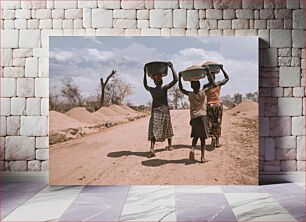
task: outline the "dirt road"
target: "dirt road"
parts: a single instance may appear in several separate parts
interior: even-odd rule
[[[257,122],[246,118],[242,115],[234,116],[226,112],[224,114],[221,139],[222,147],[213,149],[207,145],[205,156],[208,162],[199,164],[200,154],[199,146],[196,152],[196,161],[189,160],[188,156],[191,142],[188,110],[171,111],[173,129],[175,135],[173,139],[174,151],[166,151],[167,142],[156,144],[157,156],[151,159],[146,158],[150,143],[147,139],[147,133],[149,117],[113,127],[103,131],[77,139],[50,146],[50,184],[98,184],[102,185],[125,184],[240,184],[256,184],[258,177],[258,133]],[[211,140],[207,140],[208,145]]]

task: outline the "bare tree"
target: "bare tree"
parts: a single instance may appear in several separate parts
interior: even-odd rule
[[[172,105],[174,109],[178,109],[179,107],[186,108],[187,108],[187,103],[183,93],[179,90],[178,86],[173,86],[169,91],[169,101],[171,105]]]
[[[132,94],[133,93],[132,86],[128,83],[124,81],[118,77],[115,76],[107,86],[105,90],[105,94],[107,102],[111,104],[117,104],[119,105],[123,103],[123,101],[127,96]]]
[[[114,76],[116,72],[117,71],[113,70],[112,71],[107,77],[105,81],[104,82],[103,78],[100,78],[101,88],[101,92],[100,107],[101,107],[105,105],[105,90],[109,81],[113,76],[114,78]]]
[[[73,83],[72,79],[65,79],[61,81],[63,85],[60,92],[62,97],[67,100],[67,101],[71,107],[80,106],[82,106],[82,100],[81,93],[79,88],[80,87]]]
[[[49,110],[58,110],[60,105],[59,99],[59,95],[52,92],[52,90],[50,90],[49,95]]]

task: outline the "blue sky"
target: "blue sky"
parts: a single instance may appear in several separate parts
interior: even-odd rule
[[[230,81],[223,88],[222,95],[233,94],[239,92],[244,94],[248,92],[254,92],[258,90],[258,41],[257,37],[50,37],[50,89],[58,93],[62,78],[72,78],[75,83],[80,87],[83,96],[87,96],[95,93],[99,85],[99,79],[108,75],[114,68],[122,79],[130,83],[133,87],[134,94],[128,97],[127,100],[135,104],[145,104],[151,99],[149,93],[146,92],[142,84],[144,64],[151,61],[172,61],[177,73],[194,64],[201,64],[206,61],[215,61],[224,65],[224,69],[229,73]],[[163,82],[170,82],[172,76],[168,75]],[[185,81],[184,86],[190,90],[189,83]],[[152,80],[149,80],[149,84],[153,86]],[[224,76],[218,75],[219,80]]]

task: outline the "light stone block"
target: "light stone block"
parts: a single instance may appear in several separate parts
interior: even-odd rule
[[[279,86],[286,87],[295,87],[300,86],[301,69],[298,67],[280,67],[279,80]]]
[[[292,33],[292,46],[295,48],[304,48],[305,44],[305,31],[303,30],[293,30]]]
[[[209,35],[212,36],[222,36],[223,33],[222,30],[209,30]]]
[[[254,10],[248,9],[237,9],[236,11],[236,15],[237,19],[254,19]]]
[[[296,154],[296,149],[276,149],[276,160],[295,160],[296,158],[297,152]]]
[[[276,137],[275,140],[275,145],[277,149],[295,149],[297,144],[297,140],[296,136],[286,136],[284,137]]]
[[[13,64],[12,65],[16,67],[24,67],[25,65],[25,58],[14,58],[13,60]]]
[[[174,10],[173,11],[173,27],[176,28],[187,28],[187,13],[186,9],[176,9]]]
[[[161,34],[161,30],[156,28],[157,29],[153,28],[144,28],[146,29],[141,29],[141,36],[160,36]]]
[[[7,117],[7,135],[10,136],[16,136],[20,134],[20,117],[18,116],[11,116]],[[3,123],[2,121],[1,124]]]
[[[9,164],[8,168],[10,172],[11,171],[27,171],[27,161],[10,161]]]
[[[0,2],[1,4],[1,9],[20,9],[21,7],[21,1],[2,1]]]
[[[187,29],[186,32],[186,36],[197,36],[197,29]]]
[[[303,87],[296,87],[294,88],[293,89],[293,96],[296,97],[305,97],[305,88]]]
[[[300,58],[296,57],[292,57],[291,62],[291,67],[300,67],[301,66],[301,62]]]
[[[1,30],[1,48],[18,48],[19,46],[18,39],[19,35],[19,31],[17,30]]]
[[[270,128],[271,128],[270,132],[271,136],[275,136],[273,137],[280,136],[290,136],[291,134],[291,117],[271,117],[270,120]]]
[[[193,9],[193,1],[187,0],[179,0],[179,7],[183,9]]]
[[[11,115],[24,115],[27,113],[25,112],[26,106],[26,102],[25,98],[24,98],[15,97],[11,99]]]
[[[41,171],[49,171],[49,161],[42,161],[41,166]]]
[[[177,0],[157,0],[159,1],[154,1],[154,7],[157,9],[175,9],[179,8],[179,1]],[[127,1],[129,0],[124,0]]]
[[[136,28],[134,29],[125,29],[125,35],[128,36],[140,36],[141,32],[139,28],[138,29]]]
[[[301,116],[302,114],[302,98],[279,98],[278,101],[278,115],[281,116]]]
[[[47,98],[42,98],[41,101],[41,115],[45,116],[49,116],[49,99]]]
[[[0,106],[1,116],[9,116],[10,114],[11,100],[8,98],[0,98],[0,102],[1,108]]]
[[[137,20],[137,28],[148,28],[149,26],[149,20]]]
[[[2,12],[2,19],[7,20],[15,19],[16,17],[16,10],[12,10],[4,9]]]
[[[3,76],[6,77],[24,77],[25,71],[23,67],[4,67],[3,72]]]
[[[13,57],[15,58],[19,58],[30,57],[34,54],[33,53],[32,49],[14,49],[13,52]]]
[[[266,138],[265,139],[265,160],[275,160],[275,147],[274,138],[270,138],[268,137]]]
[[[235,11],[234,9],[224,9],[223,12],[223,19],[227,20],[228,19],[235,19],[236,18]]]
[[[16,96],[16,79],[14,78],[1,78],[1,97],[12,97]]]
[[[39,149],[48,149],[49,147],[49,137],[36,137],[36,148]]]
[[[131,19],[136,19],[136,10],[128,10],[120,9],[117,9],[113,10],[113,18]]]
[[[77,0],[63,1],[56,0],[55,2],[54,0],[54,8],[67,9],[77,8],[78,4],[77,2],[78,2]]]
[[[55,19],[64,19],[64,10],[62,9],[53,9],[52,12],[52,18]]]
[[[293,13],[293,29],[301,29],[301,30],[305,29],[305,19],[304,10],[302,9],[298,10],[294,10]]]
[[[99,8],[110,9],[120,9],[121,5],[120,6],[120,1],[116,0],[98,0],[98,6]]]
[[[47,78],[36,78],[35,81],[35,97],[48,97],[49,93],[49,79]]]
[[[28,171],[32,171],[30,172],[37,171],[41,171],[41,161],[37,160],[31,160],[33,161],[28,161]]]
[[[163,36],[171,36],[171,29],[167,28],[162,28],[161,31],[160,35]]]
[[[36,152],[36,159],[39,160],[48,160],[49,158],[49,149],[37,149]]]
[[[1,65],[4,66],[12,66],[13,62],[13,54],[12,49],[1,49]]]
[[[20,30],[20,34],[19,45],[21,48],[35,48],[40,47],[40,30],[36,30],[34,29],[32,30]]]
[[[78,0],[78,8],[97,8],[98,5],[96,0],[88,0],[84,1],[80,0],[79,2]]]
[[[112,35],[117,36],[124,36],[124,29],[114,28],[99,28],[101,29],[97,29],[96,34],[98,36],[108,36]]]
[[[16,19],[15,22],[15,29],[27,29],[27,20],[25,19]]]
[[[34,79],[32,78],[18,78],[17,81],[17,96],[20,97],[33,97],[34,95]]]
[[[260,29],[259,31],[258,29],[259,43],[259,47],[262,48],[267,48],[269,47],[270,35],[269,30]],[[263,58],[262,56],[261,58]]]
[[[197,9],[206,9],[213,8],[213,1],[211,0],[207,0],[203,1],[202,0],[198,1],[194,1],[194,8]]]
[[[42,19],[44,20],[40,20],[39,23],[39,28],[42,29],[52,29],[53,25],[53,23],[52,19]]]
[[[282,48],[278,49],[278,56],[287,57],[291,56],[291,48]]]
[[[208,29],[212,30],[217,29],[217,20],[200,20],[200,23],[199,24],[201,29]]]
[[[125,28],[132,29],[137,27],[136,19],[114,19],[113,24],[114,22],[114,28]]]
[[[297,160],[302,161],[306,160],[305,151],[305,136],[298,136],[297,139]]]
[[[65,12],[65,19],[79,19],[83,17],[83,14],[82,9],[66,9]]]
[[[10,29],[11,30],[15,29],[15,21],[13,20],[3,20],[5,21],[1,21],[2,25],[2,26],[4,29],[5,30]]]
[[[45,1],[29,0],[25,1],[21,1],[21,8],[26,9],[37,9],[46,8],[47,6],[47,2]]]
[[[171,36],[186,36],[186,30],[184,29],[171,29]]]
[[[245,9],[262,9],[264,6],[264,1],[262,0],[242,0],[242,8]]]
[[[150,27],[153,28],[171,28],[172,26],[172,10],[154,9],[152,10],[150,10]]]
[[[305,118],[304,116],[301,116],[297,117],[292,117],[292,135],[295,136],[300,136],[305,135]]]
[[[242,30],[235,30],[235,35],[240,36],[257,36],[257,30],[251,29],[244,29]]]
[[[269,19],[274,19],[274,11],[271,9],[261,9],[260,12],[260,19],[266,20]]]
[[[198,11],[200,20],[202,20],[206,19],[206,10],[199,10],[200,11],[197,10],[195,11]]]
[[[286,161],[281,161],[281,171],[287,171],[285,172],[292,171],[296,171],[297,169],[297,165],[296,160],[284,160]]]
[[[52,11],[49,9],[39,9],[34,12],[36,12],[35,17],[35,18],[40,19],[51,19],[52,17]]]
[[[206,18],[209,19],[222,19],[223,13],[222,15],[222,10],[216,9],[207,9],[206,12]]]
[[[149,19],[149,10],[137,10],[137,19],[140,20],[145,20]]]
[[[1,116],[0,119],[0,135],[2,139],[4,135],[5,137],[7,134],[7,117],[5,116]],[[1,160],[3,160],[3,152],[4,146],[1,146],[5,144],[2,144],[2,140],[1,142],[1,144],[0,150],[1,148],[0,153],[1,151],[0,157],[1,155]],[[2,110],[2,107],[1,108]]]
[[[38,58],[36,57],[29,57],[31,58],[26,58],[25,71],[25,77],[38,77]]]
[[[232,29],[248,29],[249,27],[249,21],[246,19],[235,19],[233,20],[232,21]]]
[[[41,105],[41,99],[39,98],[28,98],[26,101],[26,115],[31,116],[33,116],[40,115]]]
[[[199,14],[197,10],[187,10],[187,28],[190,29],[198,29],[199,27]]]
[[[48,133],[48,121],[46,116],[22,116],[21,119],[21,123],[20,134],[23,136],[46,136]]]
[[[47,58],[39,58],[39,62],[38,75],[40,77],[49,77],[49,59]]]
[[[83,11],[83,27],[86,28],[91,28],[92,26],[92,10],[90,9],[84,8]]]
[[[231,20],[219,20],[218,23],[218,29],[224,29],[222,30],[227,29],[231,29],[232,25]]]
[[[6,149],[5,156],[5,160],[34,160],[35,158],[35,139],[34,137],[16,136],[7,136],[5,139]]]
[[[53,24],[52,25],[54,29],[62,29],[63,27],[63,20],[61,19],[54,19],[52,20]]]
[[[154,1],[150,0],[145,0],[145,8],[148,9],[153,9],[154,7]]]
[[[240,1],[232,0],[216,0],[212,1],[214,2],[214,8],[219,9],[234,9],[241,8],[241,1],[239,0]]]
[[[143,9],[145,8],[145,4],[144,0],[121,0],[121,5],[122,9]]]
[[[112,12],[111,10],[101,9],[93,9],[92,12],[92,27],[95,28],[109,28],[113,26],[113,19]]]
[[[284,97],[293,97],[293,92],[292,88],[284,88]]]
[[[290,9],[299,9],[300,4],[300,0],[290,0],[288,1],[287,2],[287,8]]]
[[[305,165],[305,161],[297,161],[297,171],[304,171],[305,173],[306,168],[305,167],[306,163]]]
[[[275,30],[271,30],[270,33],[270,43],[271,47],[282,48],[287,47],[291,47],[291,31],[289,30],[285,30],[277,29]]]

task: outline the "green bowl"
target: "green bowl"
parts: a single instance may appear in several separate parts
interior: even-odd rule
[[[206,66],[209,68],[209,69],[212,75],[213,74],[218,74],[220,71],[221,65],[219,64],[210,64]]]
[[[168,62],[158,61],[153,61],[155,62],[151,62],[144,65],[145,69],[148,76],[151,77],[156,74],[161,74],[162,76],[163,77],[167,75],[168,71]]]
[[[206,77],[207,72],[207,68],[194,68],[196,69],[192,69],[183,71],[180,72],[183,78],[183,80],[188,81],[195,81]]]

